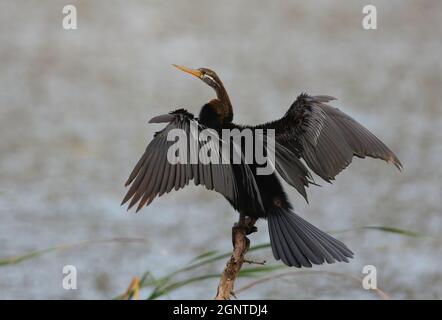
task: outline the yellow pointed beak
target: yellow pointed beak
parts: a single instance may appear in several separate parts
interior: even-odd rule
[[[201,79],[203,77],[203,73],[200,71],[195,69],[191,69],[186,67],[173,64],[171,64],[175,67],[180,70],[190,74]]]

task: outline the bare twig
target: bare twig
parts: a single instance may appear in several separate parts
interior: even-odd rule
[[[235,297],[234,290],[234,283],[242,266],[245,261],[244,257],[250,245],[250,241],[247,237],[248,234],[258,231],[254,225],[257,219],[247,218],[241,214],[239,220],[232,228],[232,234],[233,252],[225,267],[221,277],[215,299],[218,300],[230,300],[231,296]]]
[[[266,261],[265,260],[261,261],[256,261],[252,260],[244,259],[244,262],[250,264],[265,265],[266,263]]]
[[[140,283],[140,279],[138,277],[134,277],[131,282],[126,291],[122,296],[121,299],[124,300],[129,300],[133,298],[136,300],[139,300]]]

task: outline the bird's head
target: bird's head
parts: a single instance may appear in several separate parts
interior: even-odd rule
[[[172,65],[180,70],[192,75],[200,79],[215,90],[218,99],[213,99],[206,105],[215,110],[219,117],[219,122],[231,122],[233,118],[233,111],[231,103],[228,95],[226,90],[223,85],[220,79],[215,72],[207,68],[193,69],[173,64],[175,65]]]
[[[223,86],[221,81],[217,75],[214,71],[207,68],[192,69],[187,67],[177,65],[173,64],[174,67],[178,68],[178,69],[194,76],[200,79],[215,90],[216,91],[220,90]]]

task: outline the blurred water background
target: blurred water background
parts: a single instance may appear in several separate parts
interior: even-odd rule
[[[442,83],[442,1],[240,1],[68,1],[78,8],[78,30],[66,31],[62,27],[64,1],[0,0],[0,259],[55,245],[87,240],[121,237],[144,238],[146,243],[99,244],[47,255],[15,265],[0,267],[0,298],[107,299],[124,292],[132,277],[149,269],[157,275],[181,266],[200,253],[213,249],[229,251],[231,225],[237,217],[222,196],[194,186],[160,198],[139,214],[129,213],[119,205],[125,191],[123,183],[158,126],[146,124],[150,118],[182,106],[195,113],[214,94],[204,84],[172,68],[171,64],[214,68],[225,83],[235,108],[235,121],[241,123],[259,123],[281,116],[300,92],[331,95],[340,99],[333,104],[363,123],[395,151],[405,166],[402,173],[380,161],[355,159],[351,166],[337,177],[335,184],[309,188],[309,206],[294,189],[287,189],[297,212],[323,230],[338,230],[364,225],[390,225],[439,237],[442,229],[441,202],[442,107],[440,102]],[[442,298],[441,241],[373,232],[346,232],[339,236],[357,255],[351,263],[321,266],[314,269],[342,272],[359,276],[364,265],[371,264],[378,268],[378,286],[393,298]],[[242,293],[239,298],[308,298],[369,299],[377,297],[347,279],[316,275],[278,279]],[[168,298],[213,298],[218,280],[211,280],[177,291]],[[367,4],[377,5],[379,30],[366,31],[361,27],[362,7]],[[63,265],[74,264],[78,270],[78,290],[65,291],[61,284]],[[266,223],[260,222],[252,243],[268,242]],[[268,250],[249,256],[275,263]],[[221,272],[225,262],[219,262],[212,271]],[[248,279],[240,279],[238,286],[247,283]]]

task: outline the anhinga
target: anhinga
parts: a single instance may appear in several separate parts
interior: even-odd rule
[[[151,203],[155,197],[185,187],[192,179],[196,185],[204,185],[207,189],[216,191],[222,194],[240,214],[254,220],[261,218],[267,219],[272,250],[275,258],[280,259],[288,266],[309,267],[313,264],[332,263],[338,261],[348,262],[348,258],[352,258],[353,254],[343,243],[317,228],[294,213],[291,205],[275,172],[269,175],[256,175],[256,163],[223,164],[183,163],[170,164],[167,160],[167,152],[173,141],[168,141],[167,136],[171,129],[182,129],[189,135],[189,140],[198,139],[190,134],[190,123],[197,124],[199,128],[210,128],[217,131],[224,129],[275,129],[276,153],[275,168],[279,175],[288,183],[294,187],[307,199],[305,188],[314,183],[308,169],[300,159],[302,158],[307,166],[328,183],[352,161],[353,155],[361,158],[368,157],[383,159],[401,169],[401,162],[390,149],[366,128],[338,109],[325,104],[335,98],[328,96],[310,96],[302,93],[293,103],[283,117],[278,120],[255,126],[246,126],[233,123],[233,108],[226,90],[216,72],[205,68],[195,69],[174,65],[179,69],[200,79],[215,90],[216,98],[209,101],[202,107],[198,119],[185,110],[181,109],[153,118],[149,123],[168,123],[164,129],[157,132],[133,170],[125,186],[131,185],[124,199],[123,204],[130,200],[129,208],[138,203],[137,211]]]

